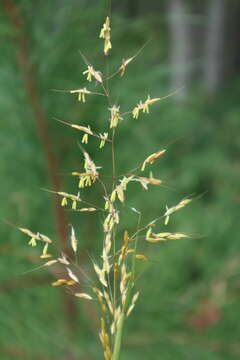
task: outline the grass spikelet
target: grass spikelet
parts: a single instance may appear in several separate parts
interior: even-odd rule
[[[71,242],[71,246],[75,254],[77,251],[77,247],[78,243],[75,233],[75,231],[72,225],[71,228],[71,234],[70,238]]]
[[[108,286],[106,281],[105,274],[105,269],[100,269],[97,264],[94,263],[94,265],[93,263],[94,269],[98,277],[98,278],[102,285],[104,285],[106,287]]]
[[[77,297],[88,300],[92,300],[92,298],[89,294],[85,293],[75,293],[74,295]]]
[[[87,76],[87,80],[90,82],[92,81],[92,77],[95,78],[96,81],[101,84],[103,82],[102,80],[102,76],[100,72],[95,70],[94,69],[91,65],[88,65],[86,70],[82,73]]]
[[[184,207],[189,204],[192,200],[193,199],[184,199],[180,201],[177,205],[170,208],[166,207],[167,210],[166,211],[164,214],[165,218],[165,225],[167,225],[169,221],[170,215]]]
[[[135,306],[137,300],[139,296],[139,292],[138,292],[133,296],[131,304],[127,312],[127,317],[130,315]]]
[[[144,261],[149,261],[149,259],[143,254],[137,254],[135,255],[136,259]]]
[[[66,285],[68,281],[69,280],[63,279],[58,279],[58,280],[52,283],[51,285],[54,286],[59,286]]]
[[[145,169],[146,164],[153,164],[157,159],[163,155],[166,151],[164,148],[163,150],[161,150],[148,156],[144,161],[141,168],[141,171],[144,171]]]
[[[79,280],[77,276],[73,273],[71,269],[67,268],[66,267],[69,277],[77,283],[79,283]]]
[[[42,266],[50,266],[55,264],[58,263],[58,260],[51,260],[47,262]]]
[[[112,47],[111,43],[111,39],[110,30],[111,32],[110,23],[110,18],[107,16],[102,28],[100,32],[100,33],[99,37],[104,39],[104,54],[107,55],[108,55],[109,51]]]

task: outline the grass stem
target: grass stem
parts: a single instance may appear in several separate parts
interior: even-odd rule
[[[125,319],[125,313],[122,313],[120,316],[117,328],[117,330],[114,343],[114,347],[112,360],[119,360],[120,358],[120,353],[122,341],[123,329],[123,327]]]

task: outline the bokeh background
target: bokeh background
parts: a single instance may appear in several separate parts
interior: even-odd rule
[[[62,289],[51,288],[50,284],[55,278],[51,272],[42,269],[24,274],[39,265],[39,251],[27,246],[27,238],[7,222],[41,232],[56,240],[59,247],[66,248],[66,235],[69,231],[69,223],[75,225],[80,244],[80,263],[87,271],[91,272],[89,253],[96,256],[101,245],[101,219],[94,215],[77,215],[70,211],[63,213],[52,194],[42,190],[59,188],[64,191],[74,192],[77,186],[67,172],[81,169],[82,157],[78,147],[79,133],[56,122],[54,117],[85,125],[89,124],[100,131],[106,124],[109,114],[103,99],[89,96],[86,104],[80,104],[74,96],[51,89],[74,89],[88,85],[82,73],[85,69],[79,50],[103,73],[115,70],[123,59],[132,56],[149,40],[147,46],[129,66],[123,79],[114,78],[110,84],[112,96],[125,112],[148,95],[159,97],[181,88],[177,94],[151,107],[150,115],[134,120],[129,117],[120,125],[116,146],[118,174],[130,170],[149,154],[166,147],[168,151],[166,156],[153,165],[154,176],[164,180],[164,186],[144,192],[134,185],[129,191],[120,232],[126,228],[134,232],[137,217],[130,209],[131,205],[141,211],[145,222],[161,214],[167,204],[172,207],[185,196],[195,196],[196,200],[172,219],[168,228],[173,231],[183,231],[192,234],[193,238],[156,246],[141,245],[143,251],[152,260],[151,264],[139,267],[138,287],[142,290],[140,300],[126,327],[122,359],[203,360],[240,359],[240,345],[239,305],[240,297],[239,187],[240,107],[239,101],[240,81],[239,23],[240,7],[239,0],[150,0],[112,1],[112,34],[113,50],[107,60],[102,54],[102,42],[97,36],[110,7],[106,1],[86,0],[53,0],[49,1],[3,0],[0,6],[0,109],[1,123],[0,142],[1,146],[0,167],[1,178],[0,195],[1,238],[0,287],[0,359],[70,359],[93,360],[102,358],[97,331],[98,321],[94,305],[74,299]],[[108,146],[101,153],[97,151],[94,139],[87,147],[97,164],[101,164],[106,175],[111,170]],[[85,193],[89,200],[95,202],[100,191],[97,185]]]

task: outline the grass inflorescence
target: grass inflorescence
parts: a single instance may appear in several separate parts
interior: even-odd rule
[[[109,90],[108,82],[114,77],[119,76],[120,79],[126,75],[128,67],[136,60],[137,54],[120,62],[119,67],[111,74],[104,77],[102,72],[94,67],[82,54],[86,67],[82,72],[89,83],[89,87],[94,83],[93,89],[83,88],[69,90],[70,95],[77,96],[77,100],[84,105],[89,96],[100,96],[106,103],[106,128],[100,133],[96,132],[90,125],[84,126],[57,119],[65,126],[69,126],[82,134],[80,149],[82,154],[82,168],[77,171],[73,171],[69,174],[77,179],[77,190],[73,193],[62,191],[56,192],[62,207],[77,212],[102,213],[102,226],[104,235],[102,252],[97,259],[92,261],[93,268],[96,275],[95,279],[90,279],[75,262],[78,246],[78,240],[73,225],[70,232],[69,240],[72,256],[63,252],[56,256],[52,240],[45,235],[22,227],[18,229],[29,237],[29,245],[35,247],[42,242],[42,252],[40,256],[45,262],[42,267],[63,266],[62,277],[55,280],[51,285],[55,287],[61,286],[67,288],[72,295],[82,300],[98,302],[100,327],[99,336],[103,351],[104,360],[118,360],[120,356],[123,330],[125,322],[132,312],[140,294],[136,287],[136,262],[140,261],[145,262],[151,261],[144,252],[139,252],[139,241],[145,241],[148,245],[190,237],[186,234],[178,232],[167,232],[161,229],[167,226],[171,216],[191,202],[191,198],[182,199],[177,205],[167,207],[164,213],[146,224],[143,223],[142,213],[133,207],[130,209],[138,216],[137,227],[132,234],[127,228],[124,232],[119,231],[119,224],[123,215],[124,208],[119,205],[126,203],[127,189],[130,183],[140,184],[143,190],[148,191],[149,187],[162,185],[163,181],[154,177],[151,171],[151,165],[157,161],[161,161],[161,157],[166,155],[166,149],[158,149],[153,153],[147,155],[145,159],[138,159],[139,165],[132,171],[128,172],[124,175],[118,175],[116,168],[116,137],[121,128],[121,122],[126,118],[135,121],[144,113],[149,114],[152,106],[156,106],[158,102],[173,94],[172,93],[164,97],[154,97],[148,96],[134,105],[127,112],[121,112],[121,105],[113,102]],[[96,163],[86,149],[90,137],[96,137],[99,141],[99,152],[103,147],[108,146],[111,153],[112,171],[111,184],[104,182],[101,165]],[[111,20],[108,15],[98,36],[104,41],[103,56],[109,56],[112,48],[111,33]],[[97,183],[101,184],[104,196],[100,195],[99,201],[102,205],[93,204],[84,198],[84,188],[93,186]],[[160,231],[156,230],[159,223],[163,224]],[[83,279],[84,277],[87,284],[85,291]],[[149,175],[144,174],[149,171]]]

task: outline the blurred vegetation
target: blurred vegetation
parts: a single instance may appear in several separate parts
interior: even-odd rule
[[[211,359],[238,359],[240,354],[238,314],[240,297],[238,219],[240,195],[239,186],[240,107],[238,97],[240,77],[236,74],[218,92],[210,96],[201,92],[196,84],[192,86],[191,94],[185,102],[175,102],[174,96],[152,107],[148,117],[143,115],[137,121],[130,118],[122,123],[117,140],[117,173],[124,173],[131,169],[149,154],[164,147],[168,149],[167,155],[153,166],[153,174],[166,182],[162,187],[139,193],[137,186],[132,186],[124,213],[123,229],[134,230],[137,221],[130,209],[131,205],[143,212],[145,222],[157,216],[167,205],[174,205],[187,195],[203,195],[173,218],[169,228],[193,234],[193,238],[151,247],[141,244],[153,262],[138,269],[141,275],[138,282],[142,295],[126,329],[123,359]],[[80,168],[82,159],[78,146],[79,134],[55,121],[53,117],[101,129],[108,116],[104,100],[89,96],[85,105],[78,103],[75,97],[52,89],[72,89],[88,85],[82,75],[85,66],[79,54],[79,49],[99,69],[110,72],[117,68],[122,59],[134,55],[147,40],[152,39],[144,50],[128,68],[123,80],[115,79],[109,84],[113,98],[125,112],[150,93],[152,97],[164,96],[174,90],[169,87],[170,68],[168,64],[169,38],[165,15],[153,11],[130,18],[116,6],[113,16],[113,54],[107,61],[102,55],[102,43],[98,38],[99,29],[106,14],[104,3],[68,1],[31,2],[22,0],[17,2],[24,21],[22,27],[29,46],[29,62],[34,66],[34,74],[39,92],[39,101],[47,116],[48,134],[59,164],[62,190],[71,192],[75,184],[66,173]],[[39,266],[38,252],[26,246],[26,239],[21,233],[2,222],[1,241],[0,285],[1,327],[0,347],[1,359],[73,359],[101,359],[96,328],[97,319],[93,308],[78,302],[72,331],[64,308],[62,291],[49,286],[53,276],[44,270],[23,274],[28,270]],[[0,16],[1,47],[0,98],[1,130],[0,136],[1,150],[0,166],[1,178],[1,200],[0,217],[14,224],[39,231],[57,240],[55,220],[51,206],[53,196],[41,189],[50,187],[44,154],[21,71],[17,59],[16,33],[2,5]],[[101,240],[100,219],[92,215],[78,215],[68,212],[68,223],[75,224],[82,249],[81,260],[86,268],[90,267],[89,253],[97,253]],[[94,138],[87,147],[97,165],[101,165],[106,175],[111,169],[109,148],[95,153],[96,144]],[[99,190],[98,186],[88,194],[93,201]]]

